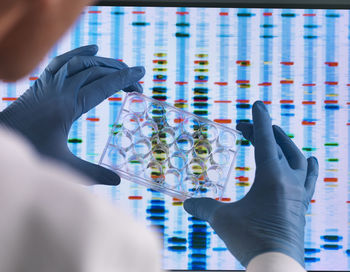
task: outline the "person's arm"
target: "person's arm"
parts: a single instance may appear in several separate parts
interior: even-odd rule
[[[53,59],[39,78],[28,90],[9,106],[0,113],[0,124],[9,128],[22,135],[42,154],[61,162],[87,176],[97,184],[119,185],[120,177],[115,173],[102,167],[83,160],[73,155],[68,148],[67,144],[69,131],[74,121],[82,115],[99,104],[118,90],[142,92],[142,88],[138,81],[145,75],[144,67],[128,67],[125,63],[112,59],[94,56],[98,50],[96,44],[79,48],[66,53]]]
[[[161,272],[160,259],[161,255],[159,243],[153,234],[142,224],[137,222],[132,218],[110,203],[92,194],[86,186],[86,178],[70,171],[67,167],[51,162],[47,158],[39,157],[33,150],[14,134],[0,129],[0,169],[1,173],[0,192],[0,213],[1,217],[0,232],[0,271],[13,272],[60,272],[64,271],[75,272],[113,272],[117,271],[140,272]]]
[[[240,262],[244,266],[259,272],[272,271],[259,264],[273,265],[272,261],[277,264],[285,262],[289,263],[290,258],[299,264],[301,269],[304,265],[304,237],[305,215],[314,192],[318,173],[318,163],[316,158],[312,157],[306,159],[290,138],[277,126],[272,126],[270,117],[266,108],[260,100],[253,105],[253,124],[240,123],[237,127],[254,146],[256,167],[255,180],[246,196],[237,202],[225,204],[209,198],[188,199],[184,203],[185,210],[194,216],[207,221],[222,239],[230,251]],[[263,254],[272,252],[280,253],[279,257],[283,257],[284,261],[280,258],[273,258],[265,259]],[[279,271],[287,271],[283,269]]]
[[[297,261],[285,254],[277,252],[267,252],[269,253],[264,253],[257,256],[252,259],[248,264],[246,272],[282,272],[280,271],[287,272],[305,272],[305,270]]]

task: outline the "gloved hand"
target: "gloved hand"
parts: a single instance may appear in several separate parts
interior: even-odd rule
[[[145,72],[144,67],[134,67],[130,68],[125,64],[115,60],[93,56],[98,52],[98,47],[94,45],[79,48],[57,57],[51,62],[36,82],[21,96],[0,114],[0,124],[18,132],[30,141],[39,152],[70,166],[93,179],[96,183],[118,185],[121,179],[115,173],[100,166],[82,160],[72,154],[67,145],[68,134],[73,122],[85,113],[119,90],[143,92],[138,82],[144,76]]]
[[[189,199],[184,202],[184,209],[194,216],[208,222],[223,241],[232,254],[240,261],[243,266],[247,266],[250,260],[257,255],[268,252],[278,252],[283,253],[293,258],[302,265],[304,265],[304,236],[305,216],[311,199],[313,195],[318,174],[318,163],[316,158],[311,157],[307,160],[288,136],[277,126],[271,126],[271,119],[263,103],[259,101],[253,105],[253,124],[239,124],[236,128],[243,133],[244,137],[251,141],[254,146],[256,167],[255,180],[250,190],[245,197],[236,202],[226,204],[207,198]]]

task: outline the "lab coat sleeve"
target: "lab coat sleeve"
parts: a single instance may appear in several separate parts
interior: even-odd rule
[[[270,252],[268,253],[260,254],[252,259],[249,263],[246,271],[249,272],[282,272],[280,271],[287,272],[306,272],[306,270],[296,261],[292,258],[284,254],[277,252]]]
[[[0,236],[0,271],[13,272],[60,272],[64,271],[75,272],[114,272],[118,271],[139,272],[160,272],[160,247],[154,233],[122,211],[105,200],[101,199],[90,192],[85,184],[86,178],[37,155],[30,146],[17,136],[4,130],[0,129]]]

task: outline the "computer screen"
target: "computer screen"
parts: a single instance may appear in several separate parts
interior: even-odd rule
[[[77,23],[55,46],[47,57],[29,77],[12,84],[0,83],[2,110],[14,101],[35,81],[52,58],[74,48],[89,44],[98,44],[100,49],[98,55],[123,61],[130,66],[143,65],[147,72],[141,83],[146,95],[222,124],[234,128],[238,122],[251,122],[251,108],[254,101],[262,100],[268,108],[274,123],[280,125],[294,141],[307,157],[312,155],[318,157],[320,169],[317,187],[306,217],[305,244],[305,260],[307,270],[350,270],[350,264],[350,194],[350,110],[350,11],[344,10],[213,8],[159,7],[124,7],[92,6],[85,9]],[[192,217],[185,212],[180,201],[123,179],[121,186],[93,186],[91,190],[127,209],[137,218],[156,230],[163,242],[163,268],[167,270],[243,270],[242,266],[232,257],[225,245],[207,223]],[[73,153],[91,162],[98,162],[123,99],[122,92],[118,92],[74,123],[69,136],[68,145]],[[254,180],[255,169],[253,147],[244,140],[236,161],[234,174],[228,185],[223,202],[235,201],[245,196]]]

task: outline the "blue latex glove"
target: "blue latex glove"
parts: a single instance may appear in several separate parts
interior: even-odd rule
[[[85,113],[119,90],[142,92],[142,88],[137,82],[145,75],[144,67],[134,67],[130,68],[125,64],[115,60],[93,56],[99,51],[97,46],[93,45],[79,48],[57,57],[51,62],[36,82],[20,97],[0,114],[0,124],[17,131],[31,142],[39,152],[70,166],[93,179],[96,183],[116,185],[120,183],[120,178],[115,173],[100,166],[82,160],[72,154],[67,145],[68,134],[73,122]]]
[[[253,125],[240,123],[237,127],[247,139],[253,143],[255,150],[256,173],[254,182],[250,190],[244,198],[234,203],[225,204],[208,198],[192,199],[186,200],[184,204],[185,210],[194,216],[209,222],[215,231],[225,243],[230,252],[238,259],[243,266],[247,266],[250,260],[257,255],[268,252],[279,252],[288,255],[304,266],[304,237],[305,215],[314,192],[318,173],[318,163],[316,158],[311,157],[307,160],[288,136],[277,126],[272,127],[270,117],[263,103],[259,101],[253,105]]]

